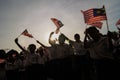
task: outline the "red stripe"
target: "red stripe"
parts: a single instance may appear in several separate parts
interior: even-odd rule
[[[100,16],[96,16],[95,18],[93,11],[93,9],[89,9],[85,11],[82,11],[83,15],[84,15],[85,23],[89,24],[92,23],[99,21],[106,20],[106,18],[107,20],[106,15]]]

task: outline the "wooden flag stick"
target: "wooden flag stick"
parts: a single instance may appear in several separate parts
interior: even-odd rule
[[[33,39],[43,47],[45,48],[47,47],[35,38],[33,36]]]
[[[106,10],[104,4],[103,6],[105,10],[106,16],[106,21],[107,29],[109,32],[108,20]]]
[[[109,32],[108,20],[106,20],[107,29]],[[106,15],[106,17],[107,17],[107,16]]]

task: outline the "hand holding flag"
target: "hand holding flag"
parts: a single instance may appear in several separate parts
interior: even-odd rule
[[[61,21],[55,18],[51,18],[52,22],[56,25],[57,29],[56,30],[56,35],[58,33],[60,28],[64,25]]]

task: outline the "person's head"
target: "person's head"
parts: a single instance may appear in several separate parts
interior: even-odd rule
[[[99,30],[97,30],[97,28],[93,26],[92,26],[88,28],[87,29],[87,33],[92,39],[96,41],[99,40],[100,36]]]
[[[74,39],[77,41],[81,40],[80,39],[80,35],[76,33],[74,36]]]
[[[61,34],[60,36],[59,34],[58,42],[59,40],[59,44],[64,44],[65,42],[65,38],[63,34]]]
[[[32,44],[31,43],[28,47],[28,50],[33,53],[33,51],[34,53],[36,49],[36,45]]]
[[[111,32],[111,33],[110,37],[114,40],[118,40],[119,39],[118,34],[117,32]]]
[[[42,56],[44,55],[44,49],[41,47],[39,47],[36,52]]]
[[[11,58],[18,58],[19,56],[19,55],[18,51],[17,51],[13,49],[8,52],[7,53],[8,57]]]
[[[6,58],[6,52],[2,49],[0,49],[0,59],[2,59]]]

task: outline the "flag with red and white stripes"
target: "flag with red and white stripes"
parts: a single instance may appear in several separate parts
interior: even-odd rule
[[[88,24],[94,26],[100,29],[102,28],[103,23],[101,22],[95,22],[90,24]]]
[[[96,22],[104,20],[107,20],[105,9],[104,7],[102,8],[95,8],[89,9],[85,11],[82,11],[81,9],[82,14],[83,12],[85,22],[86,24],[90,24]]]
[[[28,32],[26,28],[21,34],[22,35],[32,38],[34,37],[29,33]]]
[[[57,28],[61,28],[63,25],[63,23],[59,20],[55,18],[51,18],[51,19],[53,22],[57,27]]]

